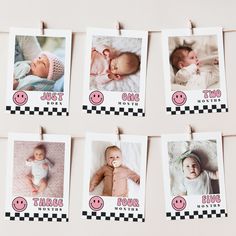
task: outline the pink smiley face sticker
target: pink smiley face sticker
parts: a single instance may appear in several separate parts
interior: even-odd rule
[[[104,202],[102,198],[98,196],[96,196],[92,197],[89,201],[89,205],[92,210],[97,211],[101,210],[104,206]]]
[[[186,200],[182,197],[180,196],[178,196],[174,198],[171,203],[173,208],[177,211],[182,211],[184,208],[185,210],[185,208],[187,204]]]
[[[16,91],[18,92],[14,93],[13,97],[13,101],[15,104],[20,106],[26,104],[28,100],[28,95],[23,91]]]
[[[27,203],[26,199],[25,199],[22,197],[16,197],[12,202],[12,207],[15,211],[20,212],[24,211],[27,207]]]
[[[184,105],[186,103],[187,99],[187,97],[185,93],[181,91],[179,91],[175,92],[172,96],[172,100],[175,105],[180,106]]]
[[[103,103],[104,99],[104,95],[99,91],[94,91],[90,93],[89,97],[89,101],[94,105],[99,105]]]

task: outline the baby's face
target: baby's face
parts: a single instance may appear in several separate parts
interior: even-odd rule
[[[47,79],[46,78],[48,77],[50,64],[48,58],[45,56],[43,55],[38,57],[33,60],[30,66],[31,66],[31,74],[39,77]]]
[[[122,163],[122,155],[120,150],[116,149],[111,149],[107,151],[106,156],[106,160],[108,165],[113,167],[117,167],[121,165]]]
[[[183,164],[183,170],[185,177],[189,179],[193,179],[199,176],[201,172],[201,167],[199,163],[195,158],[191,157],[188,157],[184,159]]]
[[[188,66],[192,64],[198,65],[197,66],[199,70],[199,65],[200,65],[196,52],[192,51],[191,51],[188,53],[187,54],[182,62],[182,65],[180,62],[180,68]]]
[[[45,158],[45,154],[44,150],[39,149],[35,149],[34,154],[34,156],[35,160],[39,160],[38,161],[46,159]]]
[[[134,67],[130,65],[130,59],[128,55],[124,54],[121,55],[111,60],[110,65],[110,69],[111,73],[118,75],[127,75],[133,73],[135,68],[132,68]]]

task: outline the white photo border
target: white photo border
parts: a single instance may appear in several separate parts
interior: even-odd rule
[[[86,170],[87,170],[84,174],[83,186],[84,192],[83,192],[82,215],[82,219],[107,220],[116,221],[145,222],[145,196],[146,174],[147,148],[147,136],[125,135],[120,135],[120,141],[118,141],[118,136],[113,134],[93,133],[86,133],[85,153],[85,157],[86,156],[84,165]],[[119,142],[140,144],[141,148],[140,155],[140,190],[138,198],[130,198],[131,201],[135,200],[139,205],[127,207],[129,206],[118,207],[118,199],[121,198],[125,200],[130,199],[126,197],[116,197],[96,196],[90,195],[89,191],[90,173],[90,168],[92,156],[92,141],[98,141],[109,142],[113,144],[113,145],[119,143]],[[103,200],[104,204],[103,208],[96,211],[91,209],[89,205],[89,201],[94,197],[98,197]]]
[[[227,95],[225,75],[224,52],[223,33],[223,29],[220,27],[213,28],[194,28],[194,33],[193,35],[190,29],[170,29],[162,31],[163,54],[164,68],[165,90],[166,110],[167,114],[173,115],[186,114],[194,114],[228,112]],[[220,87],[215,89],[190,90],[186,90],[182,91],[181,87],[175,91],[171,91],[170,61],[169,63],[169,46],[168,41],[169,37],[198,36],[209,36],[214,34],[217,38],[217,41],[219,60]],[[187,99],[182,104],[174,104],[173,100],[175,95],[175,93],[179,93]]]
[[[24,28],[10,28],[9,39],[9,53],[8,64],[7,83],[6,106],[6,112],[11,114],[32,115],[45,115],[68,116],[69,114],[70,81],[71,55],[71,51],[72,31],[68,30],[57,30],[45,29],[43,36],[40,29]],[[30,36],[53,37],[58,37],[65,38],[65,59],[64,66],[65,64],[64,77],[64,92],[30,91],[21,91],[13,90],[14,59],[15,54],[15,50],[16,36]],[[22,104],[15,104],[13,100],[13,96],[18,92],[22,92],[26,98],[26,103]],[[51,99],[40,99],[46,95]]]
[[[90,113],[112,115],[137,116],[145,116],[145,102],[146,80],[146,69],[147,59],[148,37],[148,31],[125,30],[121,30],[121,35],[119,35],[119,31],[114,29],[88,28],[87,31],[87,42],[85,64],[85,71],[83,91],[83,104],[82,108],[85,112]],[[90,82],[90,72],[91,54],[92,42],[93,36],[115,37],[142,38],[141,51],[140,78],[140,82],[139,86],[140,90],[138,93],[126,92],[108,91],[90,90],[89,86]],[[105,101],[100,104],[94,105],[89,101],[89,97],[92,92],[97,92],[102,95]],[[127,98],[129,95],[131,100],[123,101],[122,94],[126,94]]]
[[[33,134],[19,133],[9,133],[8,138],[8,152],[7,169],[6,188],[5,219],[12,221],[39,221],[62,222],[69,222],[69,203],[70,169],[70,161],[71,141],[71,137],[68,135],[43,135],[43,140],[41,140],[40,135]],[[32,141],[43,143],[57,142],[65,144],[64,169],[63,194],[63,198],[42,197],[17,196],[13,194],[12,188],[13,184],[14,152],[14,145],[15,141],[31,142]],[[57,198],[57,202],[61,204],[56,207],[40,207],[46,209],[39,209],[39,206],[34,206],[33,198],[45,199],[51,199],[52,201]],[[12,206],[14,199],[18,198],[18,197],[22,198],[26,201],[27,207],[26,209],[19,211],[15,211]]]
[[[189,134],[176,134],[162,135],[161,139],[162,145],[162,152],[163,174],[164,188],[165,198],[165,202],[166,218],[169,220],[199,219],[206,218],[212,218],[227,217],[226,199],[225,192],[224,169],[223,161],[222,142],[222,136],[220,132],[210,132],[208,133],[193,133],[193,140],[190,139]],[[172,196],[170,186],[171,181],[170,179],[169,164],[168,143],[171,142],[178,141],[182,142],[189,141],[207,141],[208,140],[216,140],[216,148],[219,178],[219,183],[220,193],[216,194],[199,195],[179,196]],[[185,201],[185,204],[182,209],[173,209],[172,204],[175,198],[182,198],[176,200],[182,200],[183,205]],[[203,203],[203,197],[210,199],[211,196],[215,196],[220,197],[221,202]]]

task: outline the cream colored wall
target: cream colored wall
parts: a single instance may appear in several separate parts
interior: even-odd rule
[[[71,84],[70,117],[52,117],[9,115],[4,112],[5,102],[7,65],[8,45],[8,33],[0,33],[0,136],[6,137],[8,132],[37,132],[39,124],[44,127],[48,133],[69,134],[73,136],[84,136],[86,131],[101,132],[113,132],[115,126],[121,127],[126,134],[159,135],[163,133],[171,133],[184,132],[187,124],[191,124],[197,131],[221,131],[225,134],[236,134],[235,118],[236,114],[236,96],[234,91],[236,87],[235,45],[236,33],[224,33],[225,45],[225,56],[229,111],[229,113],[197,115],[172,116],[166,115],[164,104],[164,89],[161,33],[150,33],[147,73],[146,118],[86,115],[81,112],[86,33],[76,33],[73,38]],[[133,223],[90,221],[80,219],[82,189],[84,142],[83,138],[73,140],[72,151],[70,222],[66,223],[8,222],[3,219],[4,211],[7,147],[7,138],[0,138],[0,235],[12,236],[16,235],[33,236],[50,235],[54,234],[58,236],[67,235],[73,236],[78,235],[110,235],[114,236],[123,235],[148,235],[152,236],[161,235],[170,236],[174,235],[189,236],[212,234],[216,236],[224,234],[228,236],[236,235],[236,229],[234,225],[236,218],[236,207],[234,196],[236,194],[235,177],[236,158],[234,156],[234,149],[236,137],[224,138],[224,150],[226,193],[229,217],[225,219],[194,220],[169,222],[165,219],[164,198],[162,178],[162,171],[160,138],[150,138],[149,146],[146,193],[146,223]],[[9,27],[38,27],[40,19],[44,20],[51,29],[71,29],[75,31],[85,32],[87,26],[111,28],[117,20],[123,23],[126,29],[155,30],[169,28],[186,27],[188,18],[192,19],[199,27],[216,26],[222,26],[228,29],[236,29],[235,16],[236,2],[232,0],[224,1],[200,0],[196,1],[184,0],[119,0],[115,1],[107,0],[94,1],[90,0],[57,0],[40,0],[36,1],[28,0],[0,0],[0,31],[9,31]]]

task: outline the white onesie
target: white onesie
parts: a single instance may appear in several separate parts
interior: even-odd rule
[[[197,67],[195,64],[191,64],[188,66],[184,67],[177,72],[175,76],[175,83],[186,86],[186,89],[197,89],[195,90],[202,89],[206,89],[210,86],[218,82],[219,80],[219,72],[218,65],[213,65],[211,66],[211,70],[205,71],[197,72]]]
[[[37,186],[39,186],[41,179],[46,178],[47,178],[49,170],[53,165],[49,160],[49,159],[46,158],[42,160],[38,160],[26,161],[26,165],[31,167],[31,172],[33,176],[33,184]],[[49,168],[46,169],[42,166],[47,163]]]
[[[186,193],[188,195],[199,195],[208,194],[212,194],[213,192],[211,184],[211,179],[218,179],[218,178],[215,172],[212,172],[204,170],[201,173],[199,176],[193,179],[189,179],[185,177],[182,185],[180,188],[181,191]]]

